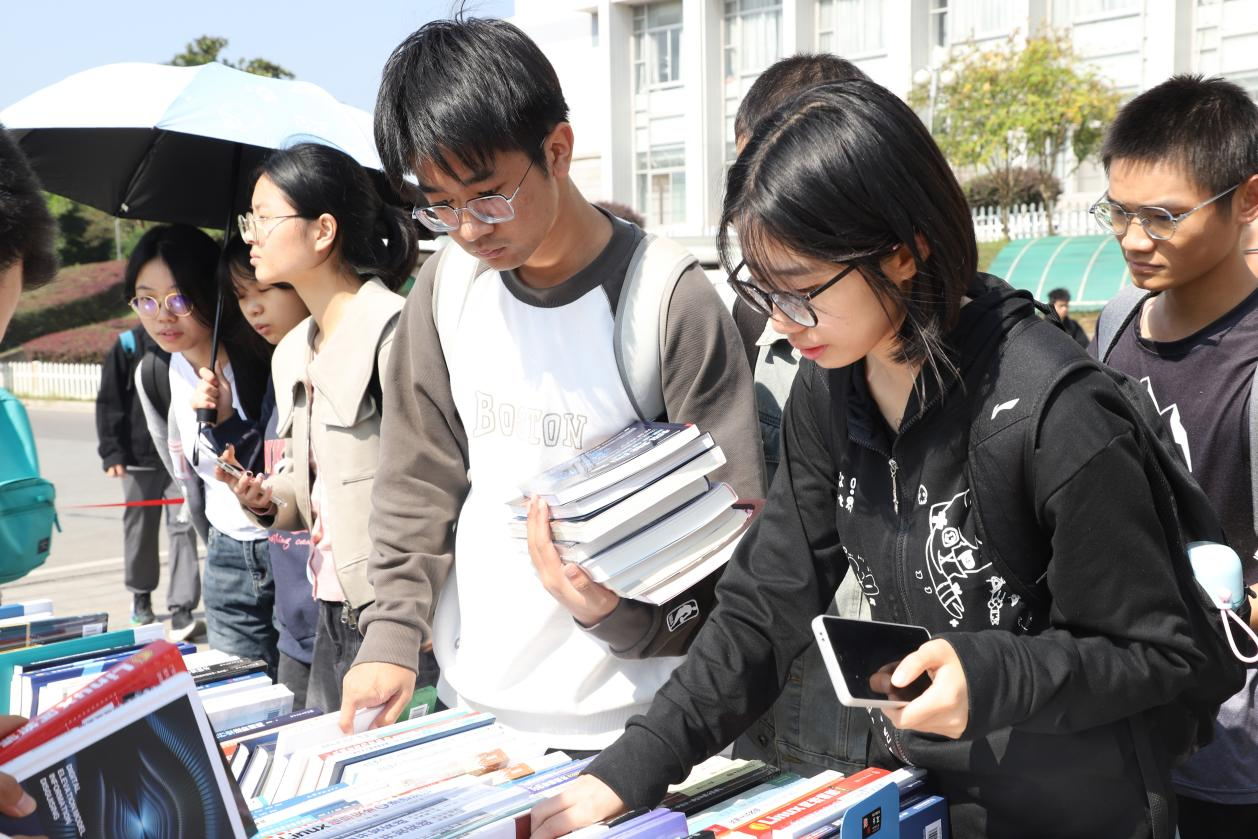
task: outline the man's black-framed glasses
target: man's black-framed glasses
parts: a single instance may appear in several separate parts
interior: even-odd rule
[[[1127,211],[1123,206],[1103,196],[1088,209],[1103,231],[1121,237],[1127,232],[1131,219],[1139,222],[1148,236],[1153,239],[1162,241],[1169,240],[1177,230],[1178,224],[1192,214],[1236,190],[1240,183],[1213,196],[1194,207],[1176,215],[1165,208],[1149,206],[1139,208],[1134,212]]]
[[[439,204],[413,208],[412,217],[434,233],[447,233],[458,229],[462,223],[462,212],[468,212],[482,222],[489,224],[498,224],[508,222],[516,217],[513,202],[534,164],[532,159],[511,195],[492,194],[469,200],[461,209],[447,204]]]
[[[810,301],[829,289],[858,267],[856,263],[850,263],[831,278],[810,292],[804,293],[765,290],[751,279],[744,260],[735,269],[730,275],[727,282],[737,295],[754,310],[771,318],[775,308],[794,323],[806,328],[815,327],[819,321]]]

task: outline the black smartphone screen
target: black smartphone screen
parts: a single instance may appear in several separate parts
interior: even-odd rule
[[[854,699],[910,701],[920,695],[930,684],[929,678],[925,673],[904,689],[890,687],[889,677],[899,662],[930,639],[929,633],[922,627],[845,619],[827,616],[824,620],[826,633],[850,694]],[[890,692],[880,692],[871,685],[871,678],[881,670],[886,674],[885,682]]]

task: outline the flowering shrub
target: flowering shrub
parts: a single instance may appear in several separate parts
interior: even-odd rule
[[[47,334],[22,344],[22,352],[28,360],[69,363],[99,363],[104,360],[121,333],[135,326],[136,318],[129,316],[123,316],[79,327]]]
[[[125,260],[107,261],[64,268],[50,284],[22,296],[17,310],[6,334],[5,347],[16,346],[39,336],[99,321],[103,318],[121,315],[127,311],[122,286]]]

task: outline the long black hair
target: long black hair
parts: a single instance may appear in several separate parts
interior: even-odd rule
[[[210,236],[197,228],[186,225],[161,225],[148,230],[135,246],[124,272],[124,287],[128,300],[134,297],[138,275],[144,266],[156,258],[162,260],[173,276],[178,290],[192,305],[192,317],[209,329],[213,328],[218,292],[216,273],[220,257],[219,246]],[[219,341],[231,364],[240,403],[249,419],[258,419],[270,374],[270,361],[273,348],[249,327],[232,296],[224,299],[220,324]]]
[[[336,244],[344,261],[360,274],[375,274],[394,292],[406,282],[418,259],[417,235],[414,224],[403,211],[385,203],[361,166],[345,152],[321,144],[305,143],[273,152],[259,168],[255,180],[264,175],[272,181],[302,218],[314,219],[326,213],[337,220]]]
[[[775,278],[756,268],[765,264],[765,246],[774,244],[806,258],[856,264],[889,315],[904,315],[897,334],[898,361],[928,366],[938,374],[953,367],[945,354],[944,337],[956,323],[962,299],[977,269],[977,248],[970,214],[963,192],[945,158],[915,113],[899,98],[872,81],[855,79],[822,85],[801,93],[756,125],[747,146],[729,171],[718,242],[723,261],[730,267],[736,247],[730,232],[736,230],[743,255],[754,274],[772,286]],[[897,245],[910,249],[917,271],[903,290],[880,271],[879,262]]]

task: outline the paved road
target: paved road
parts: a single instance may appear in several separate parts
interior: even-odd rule
[[[62,533],[54,534],[51,554],[44,566],[22,579],[2,587],[5,602],[47,597],[52,599],[57,614],[68,615],[100,609],[109,612],[111,630],[129,625],[131,598],[123,583],[122,513],[120,508],[82,509],[80,505],[122,502],[121,481],[104,476],[96,450],[95,420],[92,406],[87,403],[27,404],[34,431],[43,475],[55,484]],[[162,584],[154,595],[154,610],[165,619],[165,569]]]

